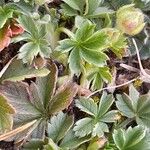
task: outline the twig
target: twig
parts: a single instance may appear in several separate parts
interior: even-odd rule
[[[95,91],[96,92],[91,93],[87,98],[89,98],[97,93],[102,91],[105,90],[116,88],[118,88],[129,84],[135,81],[136,79],[137,81],[137,78],[133,78],[135,79],[129,80],[129,81],[119,85],[106,87]]]
[[[132,38],[132,40],[136,50],[138,61],[141,73],[141,75],[145,76],[145,77],[150,79],[150,75],[146,73],[146,72],[143,67],[141,61],[139,51],[135,40]]]
[[[132,38],[133,43],[135,47],[136,51],[139,64],[139,65],[141,72],[145,72],[143,67],[141,61],[138,48],[136,43],[135,39]]]
[[[140,70],[134,67],[121,63],[120,66],[130,71],[134,72],[138,72],[139,74]]]

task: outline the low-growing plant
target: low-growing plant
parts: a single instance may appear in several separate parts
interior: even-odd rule
[[[0,3],[0,149],[47,150],[150,150],[150,139],[149,135],[150,121],[150,94],[149,90],[150,76],[149,64],[150,54],[149,37],[150,18],[149,20],[150,2],[147,0],[79,0],[11,0],[7,1],[1,0]]]

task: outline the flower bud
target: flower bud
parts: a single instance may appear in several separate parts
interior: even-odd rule
[[[117,24],[117,28],[122,31],[122,32],[127,34],[130,35],[135,35],[139,33],[143,29],[145,24],[144,21],[144,15],[140,9],[136,8],[134,8],[134,4],[129,4],[131,5],[127,5],[120,8],[117,12],[117,21],[116,19]]]

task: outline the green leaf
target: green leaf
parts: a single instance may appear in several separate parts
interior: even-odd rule
[[[86,61],[89,63],[93,64],[97,66],[104,66],[102,65],[106,64],[106,60],[108,60],[108,59],[107,55],[101,52],[99,52],[87,49],[83,49],[81,52],[81,55],[84,59]]]
[[[95,32],[91,37],[90,35],[83,43],[83,47],[86,47],[88,49],[97,50],[97,51],[105,47],[108,42],[108,40],[107,36],[104,32],[99,31]]]
[[[6,131],[11,130],[13,123],[13,121],[12,114],[16,113],[15,112],[15,110],[13,106],[8,103],[6,97],[0,93],[0,134],[5,132]]]
[[[75,127],[72,129],[75,131],[75,135],[81,137],[83,137],[90,134],[90,132],[91,134],[94,127],[94,123],[95,124],[93,119],[88,117],[87,117],[85,118],[84,118],[76,122]]]
[[[114,11],[106,7],[97,7],[94,11],[94,12],[90,14],[90,12],[87,16],[87,18],[97,18],[102,16],[106,14],[110,14],[114,13]]]
[[[74,1],[76,0],[62,0],[71,7],[76,10],[79,10],[80,12],[79,1],[79,0]]]
[[[21,125],[36,119],[41,117],[41,112],[35,107],[31,101],[31,98],[29,94],[29,86],[27,84],[20,82],[14,83],[16,82],[12,82],[8,81],[10,82],[5,82],[4,84],[0,86],[0,93],[2,93],[7,99],[8,103],[9,103],[15,108],[16,112],[16,114],[14,114],[14,121],[15,125]]]
[[[57,48],[59,51],[64,52],[68,52],[73,49],[74,45],[74,41],[73,41],[69,39],[65,39],[60,41],[59,42],[59,43],[61,46]]]
[[[72,116],[67,116],[69,115],[62,113],[64,112],[59,112],[57,116],[53,116],[50,120],[50,123],[48,125],[48,135],[54,142],[58,143],[66,134],[68,132],[72,126],[74,121],[74,117]]]
[[[121,129],[117,130],[114,130],[113,137],[113,139],[116,145],[119,149],[122,147],[124,147],[125,141],[124,131]]]
[[[61,6],[63,13],[67,16],[74,16],[78,15],[78,14],[77,10],[74,10],[73,8],[66,4],[61,4]]]
[[[41,97],[40,92],[37,85],[33,82],[32,82],[29,88],[29,89],[31,93],[32,98],[32,102],[41,112],[45,112],[44,102],[42,98]]]
[[[115,122],[116,121],[116,117],[118,113],[118,111],[116,110],[112,110],[110,111],[101,117],[103,118],[99,119],[103,122],[109,122],[107,123],[111,122]]]
[[[96,25],[89,23],[91,22],[86,21],[82,24],[81,28],[77,28],[79,29],[77,30],[75,35],[76,41],[80,41],[78,42],[84,41],[90,37],[91,37],[94,32],[95,26]]]
[[[97,67],[93,65],[89,64],[86,64],[85,69],[86,71],[85,76],[87,80],[88,80],[91,85],[91,89],[94,90],[102,88],[104,82],[109,83],[107,82],[111,82],[112,77],[108,67]]]
[[[62,5],[63,11],[64,11],[66,15],[73,16],[78,14],[79,11],[81,15],[82,13],[83,15],[83,13],[85,2],[85,0],[82,1],[82,4],[80,0],[62,0],[66,3]]]
[[[33,37],[37,37],[38,35],[38,30],[37,26],[34,21],[30,16],[22,15],[21,14],[17,20],[23,27],[25,30],[26,31],[32,35]]]
[[[18,54],[18,58],[23,60],[24,63],[28,63],[29,62],[31,64],[34,58],[39,54],[41,55],[39,56],[45,57],[49,57],[49,55],[51,51],[50,47],[48,47],[47,43],[45,43],[47,41],[42,40],[41,42],[43,42],[43,43],[33,42],[29,42],[23,45],[19,50],[20,53]],[[45,46],[44,43],[47,44]]]
[[[131,99],[125,94],[121,95],[117,95],[117,100],[119,101],[116,101],[116,105],[119,110],[126,116],[130,118],[133,118],[135,115],[134,108],[133,108]]]
[[[102,122],[100,122],[96,124],[93,130],[92,135],[94,137],[97,135],[99,138],[103,136],[104,136],[104,132],[109,132],[109,130],[107,124]]]
[[[90,115],[95,116],[97,115],[97,106],[95,102],[94,103],[93,99],[81,98],[80,100],[76,100],[75,103],[76,107],[78,107],[81,111],[85,112]]]
[[[77,88],[76,84],[71,82],[67,82],[67,83],[63,85],[59,88],[57,92],[53,97],[50,102],[49,107],[49,113],[51,114],[55,114],[60,111],[68,107],[72,101],[74,96],[75,96],[77,92]]]
[[[102,79],[107,83],[107,82],[111,82],[112,78],[111,74],[108,67],[100,67],[99,69],[99,73]]]
[[[68,61],[69,63],[69,67],[72,73],[78,75],[80,74],[81,70],[81,62],[80,58],[81,60],[79,50],[75,49],[73,49],[70,54],[69,57]]]
[[[91,79],[92,83],[91,87],[92,91],[96,90],[97,89],[101,89],[103,86],[103,81],[100,75],[98,74],[94,74],[92,78],[94,79]],[[91,74],[91,76],[92,76],[92,75]]]
[[[98,31],[94,33],[95,25],[94,25],[89,21],[85,20],[87,21],[84,21],[82,27],[77,29],[73,37],[70,38],[70,42],[68,39],[61,42],[60,40],[60,45],[55,49],[59,49],[66,52],[71,51],[69,57],[68,61],[71,72],[72,73],[78,75],[83,71],[84,65],[83,67],[84,61],[91,63],[97,66],[103,66],[109,58],[108,57],[103,51],[100,51],[105,48],[108,41],[108,38],[104,32],[102,32]],[[66,41],[66,45],[65,43]]]
[[[4,26],[8,19],[13,17],[13,10],[7,7],[1,7],[0,5],[0,19],[1,17],[0,22],[0,28],[2,28]]]
[[[28,142],[24,144],[22,149],[25,150],[33,150],[42,149],[44,144],[45,144],[43,140],[33,139]]]
[[[100,4],[100,0],[87,0],[86,3],[86,15],[91,14],[94,12],[99,5]]]
[[[109,131],[108,127],[106,123],[108,123],[115,122],[117,119],[118,111],[116,110],[114,110],[107,112],[109,108],[110,108],[114,101],[112,94],[107,95],[107,94],[108,93],[104,92],[98,105],[91,99],[80,98],[80,100],[76,101],[76,106],[82,111],[90,115],[90,117],[86,117],[77,121],[75,124],[75,127],[72,129],[75,131],[75,135],[81,137],[83,137],[90,134],[91,132],[93,137],[98,136],[100,137],[104,135],[104,132],[108,132]]]
[[[47,29],[46,31],[46,25],[38,22],[39,21],[35,21],[29,16],[23,15],[19,17],[18,22],[23,26],[25,30],[29,35],[28,34],[29,39],[26,39],[27,43],[22,46],[19,51],[20,52],[18,56],[18,58],[23,60],[24,63],[28,63],[28,61],[31,65],[33,59],[39,54],[42,57],[48,58],[51,52],[50,42],[46,38]]]
[[[18,57],[18,58],[23,60],[24,64],[25,63],[29,62],[31,65],[33,58],[34,60],[35,55],[36,57],[40,51],[39,47],[36,43],[30,42],[29,42],[25,44],[19,49],[20,54],[19,52]]]
[[[48,75],[50,71],[48,69],[44,68],[38,69],[32,68],[28,66],[25,66],[22,62],[22,61],[16,59],[12,59],[8,64],[7,66],[6,64],[5,70],[7,70],[3,73],[1,79],[0,77],[0,81],[19,81],[23,80],[27,78],[38,77],[40,77]]]
[[[149,112],[150,104],[150,94],[145,94],[147,95],[141,95],[139,99],[138,100],[137,109],[136,113],[137,111],[136,120],[139,125],[143,125],[149,128],[150,126],[150,110]]]
[[[139,98],[140,93],[139,95],[139,93],[133,85],[131,84],[129,87],[129,96],[133,102],[134,103],[133,106],[135,106],[135,110],[136,108],[137,102]]]
[[[127,46],[126,38],[118,29],[114,28],[111,28],[107,27],[109,28],[104,28],[100,31],[103,32],[108,36],[108,40],[109,42],[107,44],[106,48],[110,49],[117,57],[122,58],[122,57],[125,52],[125,50]],[[107,23],[106,26],[108,23],[108,26],[112,26],[110,25],[111,23],[111,21],[109,16],[107,15],[105,15],[105,22]]]
[[[122,58],[122,57],[125,52],[125,50],[127,46],[127,41],[125,37],[121,34],[119,35],[121,36],[119,36],[117,41],[112,41],[111,46],[110,47],[111,51],[115,53],[117,57]]]
[[[111,94],[107,95],[106,91],[105,93],[104,91],[103,94],[100,100],[99,105],[99,110],[98,115],[100,119],[105,113],[106,113],[113,103],[114,101],[113,95]]]
[[[149,108],[150,106],[150,97],[149,93],[144,95],[138,96],[137,91],[135,91],[135,88],[131,87],[130,88],[130,92],[129,92],[131,97],[127,96],[129,95],[123,94],[122,96],[120,95],[117,96],[118,101],[116,102],[117,108],[121,111],[123,115],[127,116],[129,118],[134,118],[135,116],[135,119],[137,123],[137,124],[148,127],[149,129],[150,125],[150,118],[149,120],[150,114]],[[135,92],[136,94],[134,98],[134,96]],[[132,96],[132,100],[131,98]]]
[[[142,150],[140,149],[148,150],[149,148],[150,142],[147,140],[146,135],[146,130],[145,130],[141,127],[139,126],[137,126],[133,128],[131,127],[129,127],[126,131],[122,129],[116,130],[114,131],[113,135],[113,139],[116,145],[119,150]]]
[[[62,147],[64,149],[71,149],[75,148],[84,143],[90,140],[90,136],[86,136],[81,138],[75,136],[74,131],[72,130],[70,130],[66,135],[62,141],[61,140],[60,147]]]
[[[49,72],[48,76],[41,78],[37,78],[36,83],[38,90],[39,95],[44,104],[44,107],[47,108],[49,103],[50,103],[51,99],[54,95],[54,93],[56,89],[56,85],[58,74],[58,70],[56,65],[52,62],[50,62],[48,67],[50,70],[50,74]]]

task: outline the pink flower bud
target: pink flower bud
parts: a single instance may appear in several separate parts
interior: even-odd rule
[[[136,8],[134,8],[134,4],[130,4],[132,5],[126,5],[120,8],[117,12],[117,18],[116,22],[117,24],[117,28],[122,31],[122,32],[127,34],[130,35],[135,35],[142,31],[142,29],[143,29],[145,25],[144,20],[144,15],[140,9]]]

